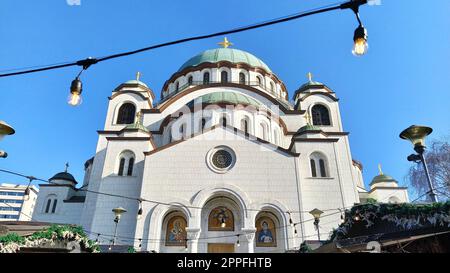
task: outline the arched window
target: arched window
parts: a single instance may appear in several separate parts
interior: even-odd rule
[[[328,109],[324,106],[319,104],[315,105],[314,105],[311,110],[311,114],[313,119],[313,125],[331,125],[329,113]]]
[[[55,213],[56,211],[57,201],[59,200],[55,199],[54,199],[51,213]]]
[[[208,230],[211,231],[234,231],[234,216],[231,210],[223,206],[221,206],[213,209],[210,213],[208,219]]]
[[[50,199],[48,199],[47,202],[45,210],[45,213],[49,213],[50,208],[52,200]]]
[[[123,176],[124,169],[125,163],[125,158],[122,157],[120,160],[119,165],[118,175],[121,176]]]
[[[182,139],[184,139],[186,135],[186,126],[188,126],[184,123],[182,124],[181,125],[179,130],[181,138]]]
[[[124,175],[128,176],[132,176],[135,161],[135,157],[133,152],[129,151],[125,151],[120,154],[119,159],[119,163],[118,170],[117,172],[118,176],[124,176]]]
[[[134,164],[134,159],[132,156],[129,160],[127,174],[127,176],[132,176]]]
[[[315,160],[314,159],[310,159],[311,172],[311,176],[313,177],[317,177],[315,162]]]
[[[260,76],[257,76],[257,83],[259,87],[263,87],[263,82]]]
[[[219,121],[219,125],[220,124],[224,127],[228,126],[226,125],[228,124],[226,115],[222,115]]]
[[[273,94],[275,91],[275,87],[273,82],[270,82],[270,90]]]
[[[209,84],[210,80],[210,74],[209,72],[205,72],[203,75],[203,84]]]
[[[325,157],[322,153],[317,152],[313,152],[310,157],[311,173],[312,177],[318,177],[320,174],[320,177],[329,177],[329,175],[327,165],[327,161]]]
[[[249,121],[248,117],[246,117],[242,119],[241,122],[241,130],[245,132],[247,135],[249,132]]]
[[[325,161],[323,159],[319,159],[319,164],[321,177],[327,177],[325,165]]]
[[[193,76],[189,76],[188,79],[188,85],[192,85],[193,83]]]
[[[179,82],[176,82],[175,87],[175,92],[178,92],[179,90]]]
[[[204,130],[206,125],[206,118],[202,118],[201,121],[201,129]]]
[[[179,213],[173,213],[169,215],[168,216],[168,220],[166,226],[165,246],[185,246],[186,244],[187,234],[186,232],[187,222],[185,217]]]
[[[57,204],[57,196],[53,194],[51,194],[45,199],[47,200],[45,204],[45,206],[43,212],[46,213],[52,213],[52,214],[56,212]]]
[[[239,82],[240,84],[244,84],[245,86],[246,82],[246,78],[245,74],[241,72],[240,74],[239,72]]]
[[[276,220],[275,222],[276,217],[271,213],[267,212],[261,212],[256,218],[255,227],[256,225],[256,234],[255,239],[256,243],[256,247],[277,247],[277,231]]]
[[[118,113],[117,120],[117,124],[133,124],[134,122],[135,114],[136,110],[135,106],[131,103],[124,103],[124,104],[120,106]]]
[[[260,123],[261,137],[263,140],[267,140],[267,125],[264,123]]]
[[[221,74],[221,83],[227,83],[228,81],[228,73],[226,71],[222,71]]]

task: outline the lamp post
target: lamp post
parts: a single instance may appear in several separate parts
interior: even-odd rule
[[[320,233],[319,226],[320,216],[324,212],[316,208],[309,212],[314,218],[314,225],[317,231],[318,235],[318,240],[320,243]]]
[[[399,135],[401,139],[405,139],[410,141],[414,145],[414,149],[418,154],[412,154],[407,157],[408,161],[415,161],[413,162],[421,161],[423,165],[427,180],[430,190],[429,192],[432,202],[438,202],[436,193],[432,183],[425,159],[424,154],[426,148],[425,143],[425,137],[432,133],[432,128],[424,126],[413,125],[403,130]]]
[[[15,131],[12,126],[11,126],[5,122],[1,120],[0,121],[0,140],[6,135],[11,135],[15,133]],[[6,158],[8,154],[5,151],[1,150],[0,151],[0,158]]]
[[[118,223],[120,222],[121,216],[123,213],[127,212],[127,210],[121,207],[116,208],[112,209],[112,213],[113,211],[115,215],[114,221],[115,223],[114,238],[113,236],[112,246],[115,245],[116,238],[117,232]],[[111,251],[111,246],[110,249]]]

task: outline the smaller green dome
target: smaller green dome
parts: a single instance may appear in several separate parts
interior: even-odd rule
[[[370,184],[371,185],[378,183],[388,182],[392,182],[397,183],[397,181],[392,177],[388,175],[384,174],[380,174],[380,175],[375,176],[372,180]]]
[[[143,86],[147,88],[149,88],[144,82],[137,80],[131,80],[127,81],[123,84],[131,84],[135,85],[133,84],[138,84]]]
[[[56,180],[62,180],[71,182],[77,184],[77,182],[73,176],[73,175],[67,172],[62,172],[55,174],[51,179],[50,177],[49,181]]]
[[[137,129],[145,132],[149,132],[149,130],[139,122],[135,122],[137,123],[127,125],[125,128],[126,129]]]
[[[312,125],[308,123],[308,124],[300,128],[297,132],[297,134],[311,131],[321,131],[321,128],[318,127],[314,125]]]

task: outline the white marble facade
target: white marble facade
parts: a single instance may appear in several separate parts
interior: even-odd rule
[[[79,186],[66,175],[57,175],[51,179],[54,184],[41,187],[33,220],[61,223],[81,224],[96,239],[96,233],[102,234],[99,239],[103,243],[108,244],[114,229],[112,209],[120,206],[127,210],[118,226],[118,243],[132,245],[141,250],[164,252],[197,252],[220,251],[249,252],[282,252],[297,249],[303,240],[317,240],[317,234],[308,211],[317,208],[324,211],[320,226],[321,239],[327,238],[330,231],[340,223],[341,219],[337,209],[349,207],[372,194],[364,189],[361,164],[352,159],[348,134],[343,128],[337,95],[325,85],[310,79],[294,92],[293,103],[288,102],[288,93],[282,81],[260,60],[249,53],[235,49],[221,48],[207,51],[192,58],[164,84],[159,103],[155,102],[153,91],[138,78],[121,84],[110,94],[104,129],[98,132],[99,137],[95,156],[86,162],[86,172],[82,188],[101,192],[160,202],[155,203],[102,195],[76,190]],[[386,188],[381,184],[374,190],[379,198],[390,197],[396,190],[395,183]],[[58,199],[58,205],[53,213],[44,211],[49,199]],[[408,201],[405,188],[400,188],[401,193],[395,195],[399,202]],[[136,218],[140,205],[143,213],[140,219]],[[290,225],[290,217],[296,226]]]

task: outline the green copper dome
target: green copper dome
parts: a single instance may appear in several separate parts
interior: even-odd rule
[[[217,92],[209,93],[197,98],[189,103],[188,102],[188,106],[195,103],[210,104],[227,103],[225,104],[236,105],[240,104],[243,105],[250,105],[258,107],[262,104],[254,99],[245,95],[239,93],[233,92]]]
[[[138,84],[143,86],[147,88],[149,87],[144,83],[142,81],[136,80],[130,80],[128,81],[127,81],[123,84]]]
[[[49,181],[56,180],[63,180],[71,182],[77,184],[77,182],[73,176],[73,175],[67,172],[62,172],[55,174],[51,179],[50,177]]]
[[[397,183],[397,181],[392,177],[388,175],[384,174],[380,174],[380,175],[375,176],[372,180],[370,184],[371,185],[378,183],[389,182],[393,182]]]
[[[321,131],[321,128],[318,127],[314,125],[312,125],[308,123],[307,125],[301,127],[297,132],[298,134],[301,133],[309,131]]]
[[[196,66],[205,63],[216,63],[222,61],[228,61],[232,63],[246,63],[252,66],[257,67],[263,68],[269,72],[272,72],[268,66],[261,60],[253,55],[247,52],[241,50],[229,48],[218,48],[216,49],[207,50],[193,57],[183,64],[178,71],[180,71],[188,67]]]

